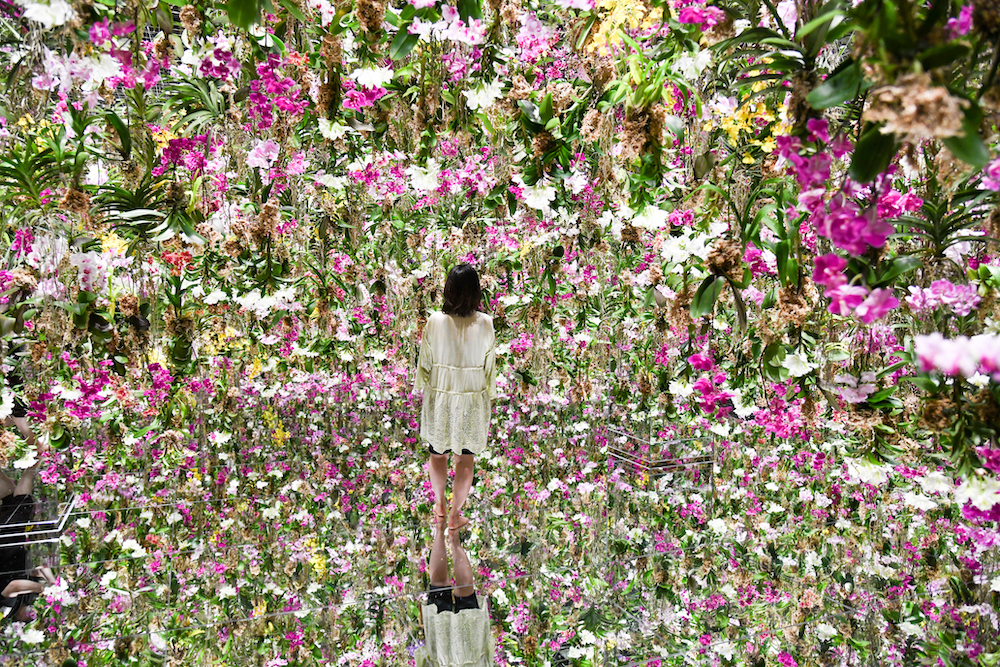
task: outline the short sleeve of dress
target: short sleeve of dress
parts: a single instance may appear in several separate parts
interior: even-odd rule
[[[418,364],[416,371],[414,390],[421,393],[430,380],[433,361],[431,340],[432,334],[431,320],[429,319],[425,325],[421,341]]]
[[[488,344],[487,353],[484,365],[487,394],[490,400],[495,399],[497,394],[496,383],[496,362],[495,358],[496,350],[495,332],[493,328],[492,321],[490,321],[488,331]]]

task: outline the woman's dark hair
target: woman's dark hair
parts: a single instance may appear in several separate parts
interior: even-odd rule
[[[442,312],[446,314],[463,317],[471,315],[478,310],[481,302],[481,288],[478,273],[471,265],[463,263],[452,268],[447,277],[444,288]]]

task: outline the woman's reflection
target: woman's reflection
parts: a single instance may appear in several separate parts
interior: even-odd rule
[[[450,531],[449,536],[453,557],[453,585],[449,575],[449,565],[445,541],[446,523],[442,520],[435,525],[429,566],[430,588],[427,603],[421,606],[425,645],[416,653],[417,667],[482,667],[494,665],[494,654],[489,615],[486,600],[479,601],[473,586],[473,570],[458,531]]]
[[[23,472],[16,483],[0,470],[0,613],[6,620],[27,621],[33,618],[31,610],[33,604],[46,585],[56,582],[49,568],[29,568],[29,556],[26,544],[29,525],[34,516],[35,502],[31,494],[38,468],[37,464]]]

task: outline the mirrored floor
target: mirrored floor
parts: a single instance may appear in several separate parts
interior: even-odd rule
[[[715,441],[705,436],[655,441],[617,426],[581,436],[579,431],[521,432],[500,437],[491,452],[477,459],[473,490],[463,512],[470,524],[455,533],[434,522],[425,454],[378,435],[378,416],[347,420],[335,438],[311,444],[290,439],[279,447],[231,438],[161,438],[150,443],[133,459],[103,460],[62,453],[35,478],[30,526],[9,522],[5,540],[17,535],[28,554],[7,576],[44,567],[59,583],[46,586],[46,603],[74,608],[75,625],[52,628],[57,640],[42,652],[25,636],[0,635],[0,649],[9,664],[61,664],[64,659],[141,660],[181,665],[216,660],[239,665],[325,664],[415,665],[436,655],[467,663],[487,655],[528,657],[540,664],[641,665],[653,659],[682,663],[729,655],[772,633],[790,633],[843,614],[864,614],[853,594],[831,585],[829,597],[802,602],[793,583],[811,564],[780,561],[764,550],[749,550],[741,539],[741,519],[723,515],[733,487],[717,488]],[[213,638],[213,656],[191,654],[207,637]],[[839,557],[833,543],[824,557]]]

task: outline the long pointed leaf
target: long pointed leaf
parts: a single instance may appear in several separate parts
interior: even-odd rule
[[[109,111],[105,117],[114,128],[119,138],[121,146],[120,152],[123,158],[128,159],[131,153],[132,145],[131,137],[128,128],[119,116],[114,111]]]

